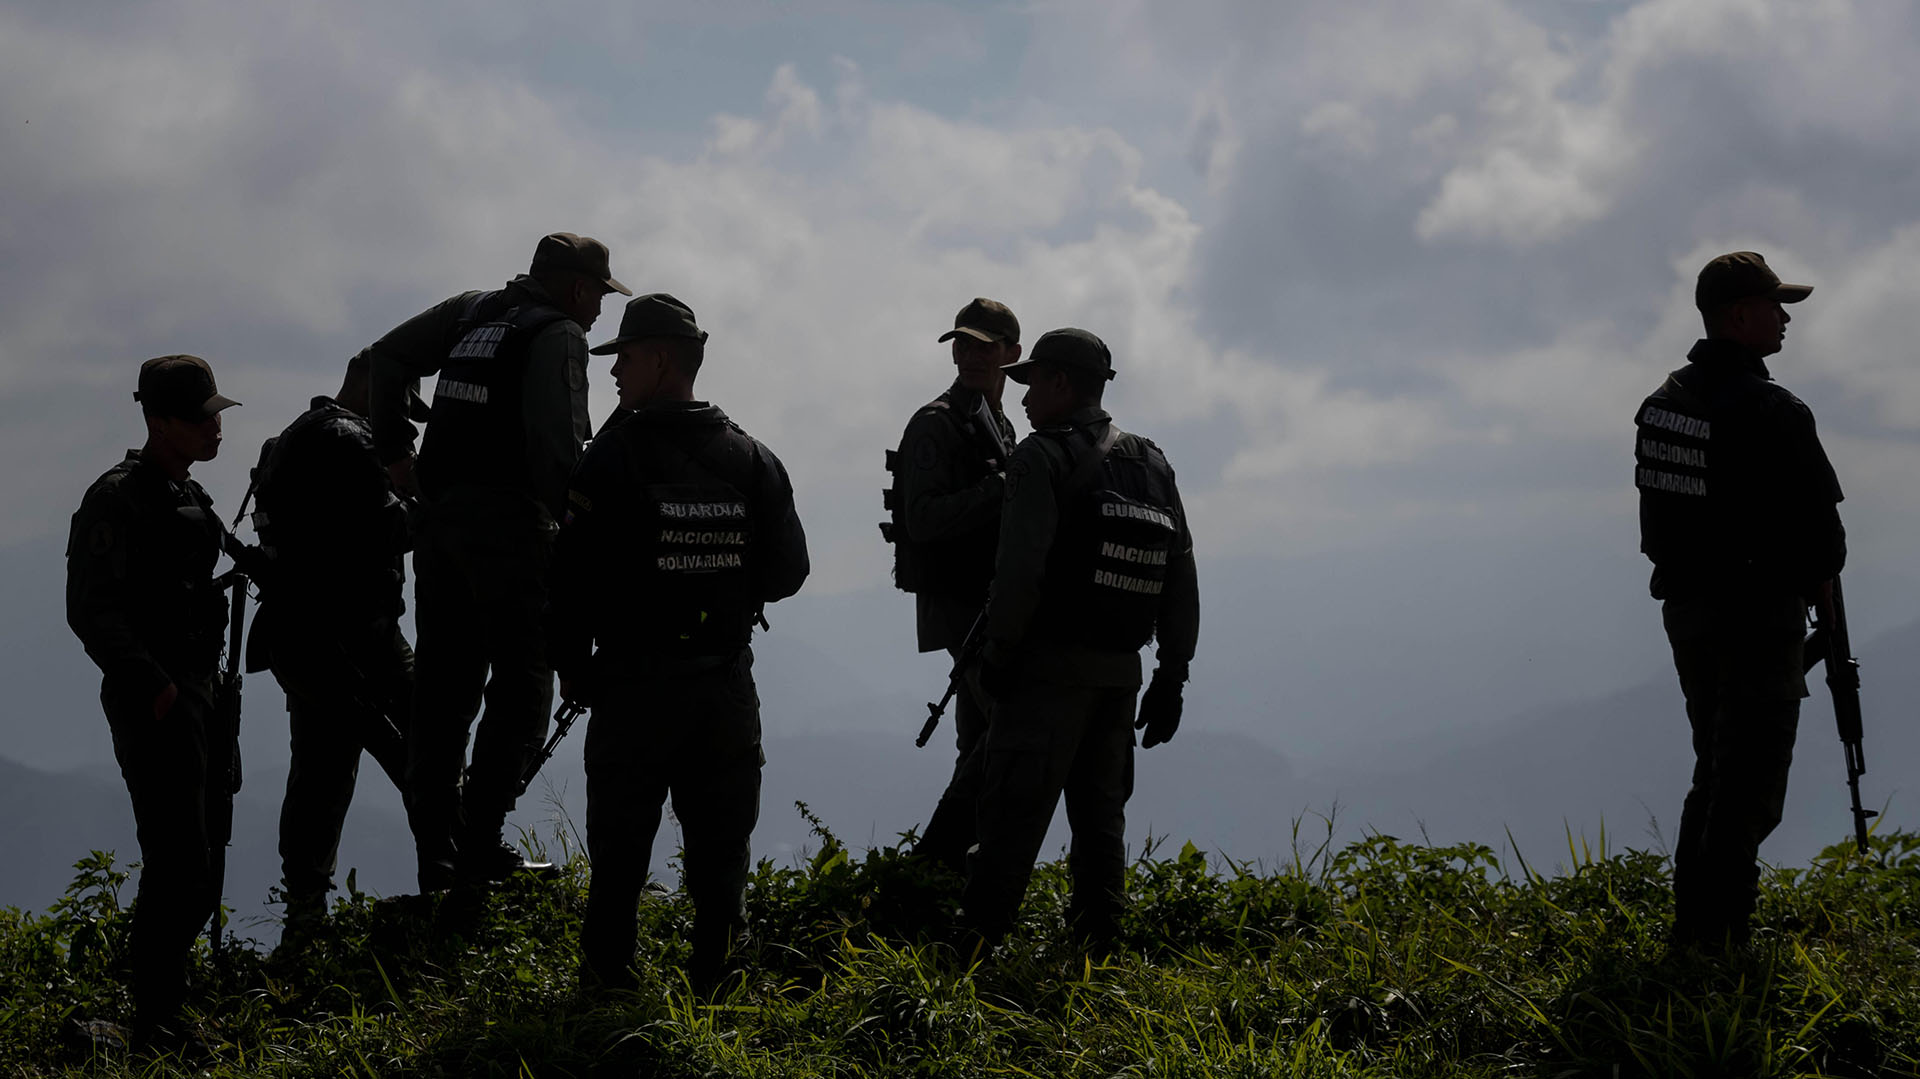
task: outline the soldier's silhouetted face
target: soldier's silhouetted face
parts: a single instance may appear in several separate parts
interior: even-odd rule
[[[1791,320],[1783,304],[1771,297],[1753,297],[1733,302],[1720,311],[1711,330],[1713,336],[1736,342],[1763,356],[1772,355],[1782,350],[1786,326]]]
[[[196,462],[210,461],[217,455],[222,438],[220,413],[198,420],[169,416],[148,416],[149,444],[161,449],[180,460]]]
[[[1034,369],[1022,400],[1030,425],[1035,428],[1065,423],[1079,404],[1077,395],[1064,370],[1047,363]]]
[[[985,342],[964,333],[952,338],[952,353],[960,383],[968,389],[983,393],[993,392],[1005,383],[1001,368],[1018,360],[1021,346],[1004,342]]]

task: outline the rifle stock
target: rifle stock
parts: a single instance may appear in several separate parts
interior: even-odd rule
[[[1863,747],[1863,718],[1860,697],[1859,662],[1852,654],[1841,582],[1837,576],[1832,583],[1832,602],[1829,612],[1816,612],[1813,631],[1806,640],[1804,662],[1807,671],[1820,662],[1826,663],[1825,679],[1832,699],[1839,738],[1843,746],[1856,845],[1861,854],[1869,850],[1868,821],[1878,813],[1862,807],[1859,780],[1866,770]]]

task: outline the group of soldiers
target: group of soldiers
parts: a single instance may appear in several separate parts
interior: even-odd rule
[[[593,239],[560,232],[541,239],[529,270],[499,290],[461,293],[398,326],[349,362],[344,382],[264,446],[254,477],[256,549],[234,540],[189,471],[218,454],[225,397],[205,360],[179,354],[146,361],[138,377],[147,441],[93,484],[71,522],[68,621],[103,672],[101,698],[132,801],[143,862],[131,944],[137,1037],[177,1030],[192,939],[218,908],[219,806],[237,753],[215,689],[229,609],[214,571],[224,549],[257,578],[261,599],[246,666],[271,669],[287,695],[292,761],[280,825],[287,937],[295,943],[322,919],[361,753],[369,753],[404,795],[423,893],[485,884],[533,867],[501,835],[550,724],[556,674],[563,699],[592,710],[585,741],[591,885],[582,943],[586,985],[632,986],[637,909],[666,799],[683,825],[685,888],[695,910],[692,983],[714,986],[744,923],[743,895],[764,759],[750,640],[766,605],[796,594],[810,572],[806,540],[781,460],[694,392],[708,337],[688,305],[663,292],[630,299],[615,337],[589,350],[586,338],[608,293],[633,294],[611,275],[609,249]],[[1151,440],[1121,430],[1101,405],[1115,366],[1106,344],[1085,329],[1055,329],[1027,345],[1007,305],[975,298],[948,329],[955,382],[913,415],[887,465],[894,584],[915,595],[918,648],[955,659],[957,761],[914,851],[963,877],[964,941],[988,951],[1010,932],[1050,820],[1063,795],[1071,827],[1072,929],[1092,949],[1113,942],[1123,906],[1124,810],[1132,789],[1135,730],[1148,748],[1174,737],[1200,622],[1193,545],[1172,468]],[[1736,251],[1706,265],[1695,290],[1707,335],[1636,414],[1642,535],[1686,703],[1696,761],[1675,854],[1676,946],[1741,945],[1751,932],[1759,844],[1779,822],[1805,678],[1806,609],[1828,617],[1846,546],[1836,507],[1842,496],[1805,404],[1773,382],[1763,358],[1781,350],[1791,305],[1812,289],[1782,283],[1757,253]],[[588,354],[609,355],[620,407],[596,434],[587,412]],[[407,551],[413,552],[418,652],[400,632]],[[1006,381],[1018,382],[1031,434],[1020,440],[1002,405]],[[1141,650],[1156,642],[1157,668],[1143,680]],[[438,376],[430,406],[418,392],[426,375]]]
[[[103,674],[101,698],[132,802],[143,864],[130,945],[135,1040],[158,1045],[182,1037],[187,962],[195,935],[217,914],[238,718],[222,715],[220,655],[240,659],[224,588],[258,584],[260,607],[244,649],[246,670],[270,669],[286,694],[292,757],[280,822],[286,946],[297,947],[321,924],[362,753],[370,755],[403,794],[423,893],[478,888],[536,866],[503,840],[503,826],[550,729],[556,675],[563,700],[591,710],[585,741],[590,892],[582,940],[584,985],[631,987],[637,910],[666,799],[683,826],[685,889],[696,914],[689,977],[697,989],[718,984],[740,932],[764,755],[750,641],[766,605],[796,594],[810,572],[806,540],[785,468],[772,451],[694,393],[708,337],[688,305],[663,292],[630,299],[615,337],[590,349],[586,340],[608,293],[634,294],[614,277],[605,244],[558,232],[539,241],[529,270],[498,290],[461,293],[404,322],[349,361],[343,382],[263,446],[250,488],[257,547],[236,540],[190,471],[218,454],[225,397],[204,359],[179,354],[146,361],[137,381],[147,440],[89,488],[71,523],[67,620]],[[965,933],[978,953],[1009,933],[1054,810],[1064,794],[1073,831],[1074,927],[1092,945],[1113,940],[1123,901],[1124,806],[1132,790],[1134,730],[1149,748],[1174,736],[1199,625],[1192,542],[1171,467],[1152,441],[1120,430],[1100,405],[1114,368],[1107,345],[1085,329],[1052,330],[1023,354],[1019,322],[1005,305],[981,298],[963,307],[947,334],[957,375],[952,387],[914,415],[889,466],[896,585],[915,594],[920,650],[949,649],[959,663],[956,766],[916,852],[964,876]],[[596,433],[587,410],[588,355],[610,355],[620,406]],[[1018,442],[1001,405],[1006,380],[1022,383],[1031,436]],[[417,650],[402,633],[407,552],[412,552]],[[1143,696],[1140,650],[1157,639],[1158,666]],[[421,377],[438,376],[430,405],[419,393]],[[223,551],[236,569],[214,576]]]

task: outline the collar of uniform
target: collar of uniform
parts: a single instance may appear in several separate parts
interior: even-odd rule
[[[1076,410],[1068,418],[1067,422],[1074,427],[1086,428],[1105,423],[1111,423],[1111,416],[1102,408],[1098,406],[1088,406]]]
[[[1725,339],[1704,338],[1697,341],[1688,354],[1688,360],[1693,363],[1718,367],[1730,367],[1771,381],[1771,375],[1762,357],[1749,348]]]
[[[550,293],[532,276],[525,274],[520,274],[511,279],[507,284],[507,289],[516,289],[524,291],[539,303],[551,306],[556,306]]]
[[[664,401],[649,403],[634,411],[632,419],[659,422],[720,422],[726,419],[724,412],[707,401],[694,400],[690,401]]]

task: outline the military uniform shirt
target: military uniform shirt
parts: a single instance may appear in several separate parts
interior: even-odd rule
[[[967,462],[988,458],[992,469],[1003,469],[1014,447],[1014,429],[1004,414],[990,407],[984,396],[957,383],[942,398],[959,416],[949,416],[925,407],[910,420],[903,438],[899,488],[908,540],[921,543],[949,540],[977,533],[988,571],[1005,493],[998,470],[977,481],[967,474]],[[968,587],[949,591],[938,586],[943,567],[935,565],[922,569],[933,581],[916,593],[916,629],[920,651],[959,647],[985,601],[985,592]]]
[[[108,682],[145,697],[156,694],[168,684],[210,679],[218,660],[227,613],[221,593],[212,583],[212,572],[220,554],[221,530],[207,493],[191,478],[176,483],[132,449],[123,461],[91,485],[71,522],[66,599],[68,623]]]
[[[557,523],[564,513],[568,480],[592,431],[587,398],[587,344],[583,329],[571,319],[563,318],[543,328],[530,342],[523,380],[522,408],[528,472],[532,479],[532,495],[549,523]],[[450,298],[394,328],[371,347],[371,422],[381,462],[392,463],[412,452],[417,431],[406,415],[408,381],[434,375],[447,357],[453,331],[479,292],[467,292]],[[551,304],[552,300],[535,279],[521,274],[508,283],[508,290],[524,293],[526,303]]]
[[[1044,597],[1043,588],[1050,553],[1057,533],[1064,490],[1075,468],[1075,452],[1084,450],[1086,440],[1101,438],[1112,419],[1102,408],[1085,408],[1073,414],[1065,426],[1031,435],[1019,443],[1009,464],[993,586],[987,613],[987,639],[999,660],[1015,657],[1020,668],[1030,675],[1088,685],[1138,685],[1142,681],[1138,654],[1105,652],[1070,643],[1026,638]],[[1190,663],[1198,640],[1199,604],[1191,534],[1176,494],[1179,533],[1170,556],[1155,632],[1158,660],[1164,665]],[[1084,435],[1070,447],[1052,435],[1075,428]]]

